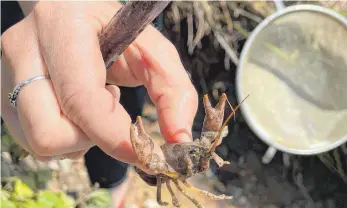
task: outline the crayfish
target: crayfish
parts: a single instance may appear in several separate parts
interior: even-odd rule
[[[228,161],[225,161],[214,152],[221,141],[223,130],[229,121],[233,116],[242,103],[248,96],[234,109],[228,100],[224,92],[220,97],[219,101],[214,108],[211,104],[208,95],[204,95],[203,99],[205,114],[200,138],[196,138],[193,142],[187,142],[170,144],[166,143],[160,146],[155,144],[150,136],[145,131],[141,117],[138,116],[136,122],[131,125],[131,142],[139,163],[155,173],[151,175],[136,167],[135,170],[146,183],[152,186],[157,186],[157,201],[159,205],[164,206],[169,205],[161,199],[161,187],[164,182],[172,198],[172,204],[176,207],[180,207],[180,203],[172,189],[171,180],[179,191],[184,195],[199,208],[203,207],[200,203],[186,192],[178,182],[182,182],[185,186],[205,195],[214,200],[218,200],[231,199],[231,196],[221,195],[215,195],[206,191],[198,189],[190,185],[186,180],[190,177],[207,170],[210,166],[210,160],[213,159],[219,167],[230,164]],[[224,122],[224,111],[227,102],[233,112],[228,116]],[[155,154],[153,149],[157,149]]]

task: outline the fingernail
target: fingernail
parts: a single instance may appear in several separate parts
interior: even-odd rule
[[[185,131],[186,132],[180,132],[177,134],[175,136],[176,141],[181,142],[192,142],[193,140],[191,134],[189,132]]]

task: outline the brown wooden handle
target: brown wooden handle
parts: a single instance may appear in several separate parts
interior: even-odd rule
[[[163,11],[170,2],[171,1],[129,1],[117,12],[106,27],[101,31],[99,35],[99,39],[100,47],[105,64],[107,70],[113,63],[136,38],[146,27],[150,23]]]

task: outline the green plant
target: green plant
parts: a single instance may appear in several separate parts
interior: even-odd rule
[[[75,207],[84,208],[105,208],[111,205],[111,197],[108,191],[103,189],[97,189],[81,199],[79,202],[76,201],[71,197],[63,192],[56,192],[49,190],[40,190],[36,191],[31,189],[28,185],[23,182],[18,178],[14,177],[2,179],[2,185],[0,195],[0,207],[3,208],[77,208]]]

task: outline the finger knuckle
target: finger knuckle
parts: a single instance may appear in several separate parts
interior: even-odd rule
[[[60,104],[63,113],[71,120],[79,126],[81,127],[83,125],[82,116],[84,109],[86,105],[84,104],[88,103],[88,100],[90,96],[90,93],[84,89],[83,88],[78,90],[79,89],[69,91],[69,93],[63,93],[65,94],[61,96],[61,106]]]
[[[2,50],[6,51],[7,48],[10,44],[11,40],[11,36],[12,28],[9,28],[9,29],[5,31],[2,35],[1,40],[1,44]]]
[[[35,128],[31,130],[29,139],[30,145],[34,153],[41,156],[50,156],[54,154],[55,150],[55,148],[54,141],[57,134],[53,131],[54,130],[46,125],[41,125],[41,127],[35,127]]]
[[[50,11],[52,7],[52,2],[38,2],[35,6],[32,13],[33,13],[33,15],[35,19],[35,20],[40,19],[45,19],[45,17],[48,11]]]
[[[20,23],[18,23],[9,28],[2,34],[1,41],[1,46],[4,53],[4,54],[8,54],[10,50],[13,46],[13,43],[18,41],[19,38],[18,37],[20,34],[20,28],[22,24]]]

